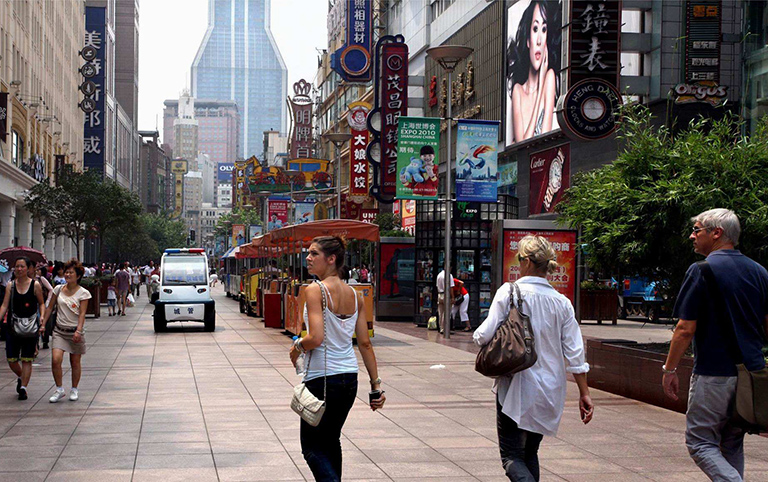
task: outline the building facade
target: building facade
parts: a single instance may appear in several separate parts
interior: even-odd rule
[[[55,182],[57,166],[69,165],[76,170],[83,169],[83,116],[78,106],[82,76],[78,70],[83,63],[79,55],[85,35],[85,6],[81,0],[61,0],[56,2],[13,1],[0,3],[0,111],[5,111],[5,118],[0,121],[0,249],[12,246],[27,246],[43,251],[49,259],[66,259],[77,254],[73,243],[66,238],[46,239],[43,235],[43,223],[33,218],[23,207],[25,193],[39,182]]]
[[[243,158],[261,154],[263,132],[271,129],[286,133],[287,109],[285,101],[287,94],[287,69],[270,31],[270,0],[209,0],[209,26],[191,68],[192,94],[195,98],[236,101],[239,110],[242,125],[238,157]]]
[[[140,178],[139,195],[146,212],[154,214],[166,213],[170,207],[168,203],[168,189],[173,186],[169,184],[170,158],[159,143],[159,131],[140,131],[142,142],[140,154]]]

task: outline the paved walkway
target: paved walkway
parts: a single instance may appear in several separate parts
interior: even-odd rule
[[[0,374],[0,481],[63,480],[67,481],[174,480],[312,480],[299,449],[298,419],[288,407],[292,387],[298,380],[287,356],[289,338],[238,312],[236,304],[217,291],[218,329],[211,334],[194,325],[173,327],[168,334],[153,334],[150,305],[140,304],[125,317],[87,320],[87,352],[79,402],[47,403],[53,387],[48,351],[43,351],[29,388],[29,401],[16,401],[14,376],[4,367]],[[374,341],[388,400],[385,410],[373,413],[367,408],[367,390],[363,386],[343,432],[344,480],[451,481],[504,481],[496,447],[495,412],[489,381],[473,371],[473,354],[380,327]],[[558,438],[545,438],[541,449],[542,481],[673,481],[706,480],[689,458],[683,445],[684,416],[602,392],[592,391],[597,407],[594,422],[584,427],[578,419],[575,384],[570,383],[564,418]],[[768,480],[768,439],[749,437],[747,445],[748,481]]]

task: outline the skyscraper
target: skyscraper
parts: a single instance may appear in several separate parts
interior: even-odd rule
[[[270,0],[209,0],[209,26],[191,68],[192,95],[197,98],[217,100],[234,100],[238,105],[241,121],[240,157],[246,158],[261,154],[264,131],[275,130],[285,133],[287,126],[287,70],[270,30]]]

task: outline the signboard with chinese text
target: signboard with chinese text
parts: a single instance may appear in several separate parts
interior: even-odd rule
[[[345,82],[369,82],[372,76],[371,69],[371,56],[373,32],[373,19],[372,0],[337,0],[337,3],[346,2],[346,37],[344,45],[333,53],[331,57],[331,66],[341,77]]]
[[[294,97],[289,100],[291,111],[293,124],[290,139],[290,150],[289,154],[291,159],[302,158],[307,158],[311,156],[312,136],[312,100],[310,96],[312,85],[302,79],[293,84],[294,93]]]
[[[720,64],[722,4],[720,0],[688,0],[686,6],[685,68],[685,80],[689,83],[704,81],[712,82],[716,84],[720,82]]]
[[[105,75],[109,67],[106,64],[106,7],[88,7],[86,9],[86,20],[84,44],[84,48],[96,55],[91,60],[86,62],[81,68],[81,72],[86,79],[93,88],[92,94],[86,97],[87,111],[84,115],[84,143],[83,148],[84,168],[104,171],[106,145],[105,128],[106,124],[105,111],[105,98],[102,94],[105,80]]]
[[[436,118],[408,117],[400,117],[397,138],[397,186],[396,195],[398,199],[437,199],[438,185],[439,160],[437,155],[439,151],[440,129],[440,119]]]
[[[591,79],[600,79],[617,88],[620,70],[621,0],[572,0],[571,6],[569,87],[573,86],[582,80]]]
[[[234,247],[239,246],[245,244],[250,240],[246,240],[246,226],[243,224],[232,224],[232,246]]]
[[[7,124],[8,102],[8,92],[0,92],[0,140],[3,142],[7,142],[7,132],[8,128]]]
[[[571,303],[575,303],[576,285],[577,280],[576,271],[576,243],[577,239],[575,231],[546,231],[514,229],[505,229],[503,236],[503,261],[502,265],[503,271],[502,282],[513,282],[520,278],[520,263],[518,257],[518,242],[527,235],[535,235],[544,237],[551,243],[556,253],[558,267],[555,272],[547,276],[548,281],[558,291],[570,299]]]
[[[289,201],[285,200],[274,200],[270,199],[268,202],[268,231],[270,231],[284,227],[288,225],[288,207]]]
[[[366,123],[368,115],[371,109],[370,103],[356,102],[349,105],[349,110],[347,116],[349,126],[352,137],[350,141],[350,165],[349,200],[356,203],[362,203],[369,200],[369,164],[366,155],[366,150],[369,139],[369,134]]]
[[[407,89],[408,85],[408,46],[404,43],[392,42],[383,45],[382,49],[381,104],[381,119],[382,123],[381,138],[381,191],[384,195],[391,196],[396,195],[398,175],[398,154],[397,150],[398,142],[398,121],[400,117],[407,115],[408,101]]]
[[[457,151],[456,162],[456,201],[462,201],[496,203],[497,199],[497,175],[498,167],[497,162],[498,154],[497,150],[499,125],[499,121],[488,121],[459,119],[456,146]]]
[[[546,214],[553,213],[556,206],[562,198],[565,192],[570,186],[570,144],[562,145],[531,154],[530,161],[529,215]]]

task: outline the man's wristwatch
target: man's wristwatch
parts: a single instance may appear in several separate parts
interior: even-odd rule
[[[378,385],[382,384],[380,383],[382,382],[380,377],[374,380],[370,380],[370,382],[371,386]]]
[[[666,365],[662,365],[662,372],[665,374],[672,374],[676,373],[677,368],[670,370],[666,368]]]

